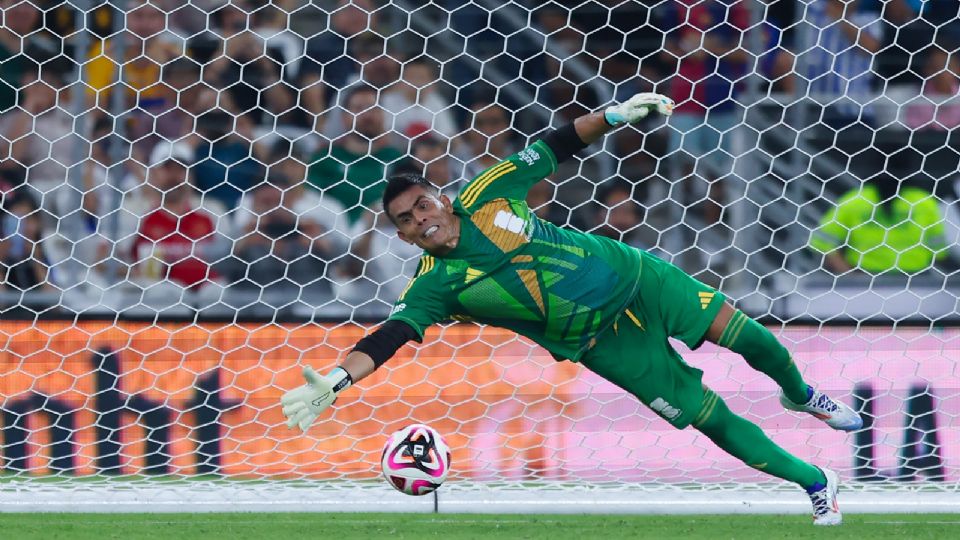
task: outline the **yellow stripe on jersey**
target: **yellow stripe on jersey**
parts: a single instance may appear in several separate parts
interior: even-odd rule
[[[497,179],[516,170],[517,166],[511,162],[504,162],[507,166],[502,168],[498,167],[496,171],[492,174],[487,174],[483,175],[483,179],[478,178],[475,182],[476,189],[466,196],[461,198],[461,202],[465,209],[470,207],[482,193],[485,189]]]
[[[527,269],[518,269],[516,271],[527,290],[536,303],[540,311],[541,316],[545,316],[545,308],[542,293],[539,286],[536,270]]]
[[[471,196],[479,187],[480,183],[484,181],[488,176],[494,174],[500,170],[508,167],[510,163],[508,160],[497,164],[482,173],[472,182],[464,190],[460,195],[461,201],[466,198]]]
[[[433,256],[425,255],[421,259],[421,264],[415,277],[418,277],[427,273],[433,269],[435,265],[435,259]]]
[[[414,277],[409,282],[400,294],[398,300],[399,301],[403,299],[417,278],[431,271],[435,265],[435,259],[433,256],[425,255],[421,259],[418,269]]]
[[[626,308],[625,313],[638,328],[645,331],[645,330],[640,320],[628,309],[627,310]]]

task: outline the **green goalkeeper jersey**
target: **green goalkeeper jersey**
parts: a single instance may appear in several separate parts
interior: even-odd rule
[[[421,335],[432,324],[449,319],[478,322],[508,329],[532,339],[557,357],[578,360],[599,333],[613,323],[637,294],[642,263],[640,251],[615,240],[561,228],[536,217],[525,201],[528,190],[536,183],[556,171],[556,158],[547,144],[539,141],[481,173],[464,188],[454,202],[454,212],[460,219],[461,233],[457,247],[441,258],[424,254],[415,276],[396,302],[389,319],[402,321],[412,326]]]

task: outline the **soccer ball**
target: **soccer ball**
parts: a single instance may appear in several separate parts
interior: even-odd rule
[[[422,424],[412,424],[394,433],[389,437],[382,454],[381,463],[384,476],[393,487],[406,494],[417,496],[428,494],[437,489],[445,480],[450,468],[450,450],[438,432],[429,426]]]

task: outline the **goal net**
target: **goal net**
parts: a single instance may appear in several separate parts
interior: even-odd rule
[[[662,257],[725,292],[738,307],[765,324],[787,345],[807,379],[861,411],[865,428],[849,435],[781,409],[775,384],[730,352],[708,344],[683,356],[705,372],[704,382],[791,453],[842,474],[848,509],[914,511],[956,509],[960,474],[960,351],[957,147],[960,22],[954,2],[787,0],[776,1],[439,1],[0,0],[0,190],[0,510],[194,511],[216,509],[585,512],[809,511],[803,493],[729,457],[693,429],[675,430],[632,397],[574,363],[558,362],[532,342],[500,329],[452,322],[434,328],[338,401],[306,434],[285,428],[278,397],[301,383],[301,364],[326,372],[387,315],[415,269],[420,254],[397,238],[378,204],[385,173],[421,172],[451,197],[477,173],[572,119],[642,91],[658,91],[678,101],[674,115],[618,130],[562,165],[552,178],[533,187],[527,202],[543,220],[618,239]],[[399,495],[378,475],[382,446],[391,432],[414,422],[431,424],[452,448],[452,475],[434,497]]]

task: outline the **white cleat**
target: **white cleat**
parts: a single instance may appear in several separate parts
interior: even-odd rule
[[[839,509],[837,499],[840,481],[837,473],[829,469],[821,468],[826,478],[826,483],[825,487],[813,493],[809,494],[813,507],[813,524],[819,526],[833,526],[842,524],[842,515]]]
[[[836,401],[821,392],[814,390],[809,400],[803,404],[794,403],[781,392],[780,397],[780,402],[786,409],[796,411],[808,413],[822,420],[833,429],[844,431],[854,431],[862,428],[863,422],[861,417],[851,408],[842,402]]]

